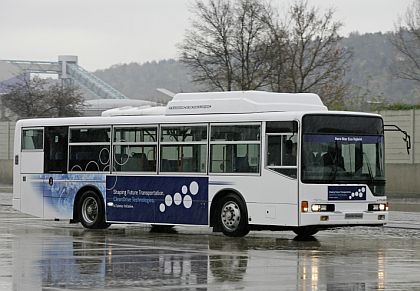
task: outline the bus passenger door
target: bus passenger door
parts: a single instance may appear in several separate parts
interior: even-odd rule
[[[43,142],[44,130],[41,126],[37,128],[23,128],[21,135],[20,164],[20,173],[19,177],[21,185],[21,211],[38,217],[43,217],[43,178],[44,140]]]
[[[298,181],[298,143],[299,139],[298,130],[298,125],[296,121],[275,121],[266,123],[266,155],[265,168],[269,170],[264,175],[264,180],[266,185],[271,185],[270,187],[266,186],[267,194],[271,193],[270,202],[272,205],[270,210],[267,205],[266,217],[271,218],[276,220],[276,224],[280,225],[297,226],[298,222],[298,192],[299,188]]]
[[[43,193],[44,201],[44,218],[67,218],[71,215],[72,209],[67,209],[66,205],[71,206],[73,201],[69,201],[68,192],[67,172],[68,166],[68,126],[63,126],[59,127],[45,127],[45,134],[44,157],[44,189]]]

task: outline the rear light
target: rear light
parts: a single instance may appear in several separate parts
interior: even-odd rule
[[[301,212],[308,212],[309,210],[309,206],[308,201],[302,201],[301,204]]]

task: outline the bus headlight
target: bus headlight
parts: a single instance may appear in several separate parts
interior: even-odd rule
[[[312,212],[331,212],[335,211],[335,205],[333,204],[312,204],[311,207]]]
[[[369,204],[368,207],[368,211],[388,211],[389,209],[388,203],[379,203],[377,204]]]
[[[312,212],[315,212],[326,211],[326,207],[325,205],[317,204],[312,204],[311,208]]]

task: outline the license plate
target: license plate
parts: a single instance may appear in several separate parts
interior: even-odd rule
[[[362,219],[363,217],[363,213],[346,213],[345,215],[345,219]]]

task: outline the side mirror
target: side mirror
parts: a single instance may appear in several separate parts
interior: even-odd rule
[[[404,140],[406,144],[407,154],[409,154],[409,150],[411,149],[411,138],[409,134],[396,125],[384,125],[384,131],[388,131],[392,132],[392,131],[396,132],[400,132],[404,135],[403,140]]]

